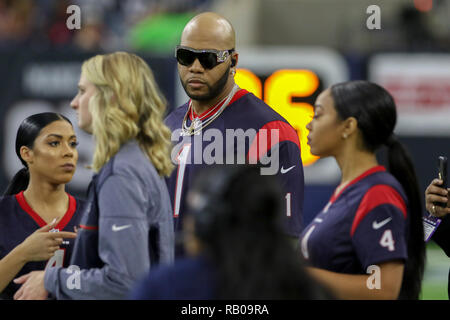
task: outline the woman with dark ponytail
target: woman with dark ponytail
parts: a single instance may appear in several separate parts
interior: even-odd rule
[[[341,299],[419,299],[425,260],[425,245],[423,240],[422,211],[421,197],[412,161],[404,148],[393,133],[397,118],[395,102],[389,93],[379,85],[365,81],[351,81],[334,85],[320,94],[316,101],[314,117],[307,127],[309,131],[308,140],[312,154],[322,157],[334,156],[342,172],[341,183],[336,189],[329,202],[302,234],[300,240],[303,256],[309,261],[311,274],[330,288]],[[376,152],[383,145],[387,147],[388,159],[388,170],[377,163]]]
[[[0,200],[0,299],[24,298],[20,295],[20,284],[26,281],[26,276],[21,276],[36,270],[44,270],[46,266],[61,265],[68,265],[76,233],[72,232],[78,224],[83,206],[81,201],[73,197],[65,192],[65,184],[71,180],[75,171],[78,155],[76,147],[77,141],[71,122],[65,117],[59,114],[47,112],[33,115],[25,119],[19,127],[16,138],[16,154],[24,167],[16,173]]]
[[[14,176],[10,182],[5,192],[4,191],[4,196],[17,194],[21,191],[25,190],[28,185],[29,179],[29,172],[27,167],[20,169]]]

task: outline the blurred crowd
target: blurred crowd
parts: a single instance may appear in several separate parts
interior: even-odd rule
[[[173,48],[171,34],[179,35],[179,28],[199,10],[206,10],[213,0],[70,0],[0,0],[0,49],[14,49],[31,46],[38,49],[76,49],[84,51],[127,49],[141,50],[150,49],[157,51],[165,51],[168,47]],[[68,13],[67,8],[72,5],[77,5],[80,9],[81,29],[70,30],[65,23],[72,13]],[[153,35],[149,40],[148,34]]]
[[[23,47],[37,49],[63,49],[87,51],[112,51],[117,50],[150,51],[154,53],[172,54],[174,46],[178,43],[183,26],[198,12],[214,10],[216,5],[235,6],[237,2],[229,0],[229,4],[222,0],[0,0],[0,50],[10,49],[17,50]],[[431,12],[420,12],[419,8],[414,8],[412,1],[405,6],[399,2],[399,12],[393,14],[390,20],[383,15],[383,33],[370,33],[373,44],[370,49],[421,51],[446,51],[450,48],[448,15],[450,8],[446,0],[435,0]],[[301,20],[285,18],[286,11],[281,10],[278,14],[269,10],[272,23],[281,28],[271,36],[265,31],[263,22],[257,22],[256,30],[262,34],[257,36],[260,44],[305,45],[305,39],[295,33],[285,33],[282,24],[294,29]],[[360,28],[358,19],[357,26],[350,24],[345,27],[343,32],[344,38],[337,43],[320,43],[345,52],[354,47],[360,52],[364,51],[364,40],[367,36],[367,30]],[[65,23],[71,15],[66,9],[72,4],[80,7],[81,28],[77,30],[70,30]],[[267,6],[269,2],[260,0],[260,6],[255,3],[254,11]],[[264,21],[264,10],[261,10],[260,21]],[[241,13],[238,9],[233,15],[239,16]],[[296,11],[303,7],[296,5]]]

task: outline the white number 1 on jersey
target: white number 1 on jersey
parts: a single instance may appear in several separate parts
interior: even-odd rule
[[[285,197],[286,201],[286,214],[289,218],[291,215],[291,193],[287,193]]]
[[[178,162],[178,168],[177,175],[175,192],[174,201],[174,217],[178,217],[179,215],[182,190],[184,178],[184,174],[187,162],[191,147],[191,144],[187,144],[183,146],[177,158]]]

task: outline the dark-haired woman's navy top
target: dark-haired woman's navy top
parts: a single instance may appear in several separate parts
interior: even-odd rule
[[[367,171],[352,181],[339,193],[333,195],[328,203],[303,232],[300,238],[301,249],[304,257],[315,267],[339,273],[358,274],[367,274],[370,266],[394,260],[407,260],[408,220],[408,202],[403,189],[398,181],[382,166],[377,166]]]
[[[0,197],[0,259],[2,259],[11,251],[22,242],[30,235],[38,229],[46,225],[46,223],[30,206],[27,202],[22,192],[15,195]],[[48,266],[68,266],[69,264],[75,239],[63,239],[65,241],[55,253],[53,257],[47,261],[34,261],[26,263],[16,276],[17,278],[32,271],[43,270]],[[78,226],[84,205],[84,201],[75,198],[69,194],[69,204],[68,209],[63,217],[55,227],[56,230],[74,232],[74,227]],[[22,285],[11,282],[0,294],[0,299],[12,299],[15,293]]]

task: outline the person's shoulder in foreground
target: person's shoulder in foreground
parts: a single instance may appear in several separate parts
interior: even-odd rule
[[[216,286],[214,269],[205,256],[178,259],[174,265],[157,267],[148,274],[136,287],[130,295],[128,299],[135,300],[199,300],[216,299],[215,288]]]

